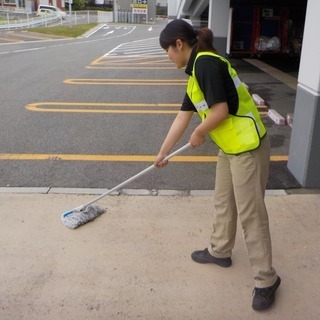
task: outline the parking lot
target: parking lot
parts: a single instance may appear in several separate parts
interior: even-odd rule
[[[52,52],[52,67],[42,63],[52,69],[48,83],[41,83],[41,92],[48,96],[32,94],[24,105],[18,104],[18,108],[24,107],[26,112],[24,116],[28,122],[37,122],[39,126],[29,125],[28,135],[38,137],[37,130],[42,133],[36,149],[27,141],[22,148],[9,148],[3,145],[1,149],[1,162],[6,168],[15,167],[14,173],[4,170],[1,186],[36,186],[85,187],[97,188],[112,187],[123,179],[127,178],[151,163],[170,124],[178,109],[185,90],[186,78],[183,70],[176,70],[163,50],[159,48],[157,35],[161,27],[140,26],[140,28],[123,26],[105,26],[97,33],[83,40],[53,41],[33,42],[34,49],[39,57]],[[259,94],[266,100],[266,104],[258,108],[268,129],[272,146],[271,171],[268,189],[294,188],[299,186],[286,167],[291,127],[275,125],[266,115],[268,108],[275,108],[281,113],[293,112],[295,90],[248,62],[241,59],[231,59],[241,78],[249,87],[251,92]],[[214,188],[213,175],[217,152],[217,148],[208,141],[203,147],[189,152],[174,159],[168,169],[133,184],[132,188],[160,189],[196,189],[205,190]],[[88,130],[91,125],[96,131],[92,144],[92,134],[87,133],[76,123],[84,121]],[[182,173],[190,169],[200,171],[200,175],[190,180]],[[63,48],[65,59],[56,63],[61,72],[55,72],[54,61]],[[49,174],[44,176],[38,174],[40,167]],[[83,172],[89,168],[90,173],[83,176]],[[141,39],[135,35],[140,33],[144,34]],[[34,75],[31,79],[37,79],[40,75]],[[101,167],[106,171],[101,176]],[[76,66],[70,70],[71,62]],[[194,125],[199,120],[195,116]],[[75,57],[72,61],[67,57]],[[67,141],[63,137],[69,136]],[[187,137],[181,143],[186,142]]]

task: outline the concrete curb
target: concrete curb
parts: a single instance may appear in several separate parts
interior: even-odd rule
[[[64,188],[36,187],[0,187],[0,193],[23,194],[65,194],[94,195],[98,195],[102,194],[109,189],[91,188]],[[139,196],[212,196],[215,190],[159,190],[151,189],[153,190],[141,189],[122,189],[122,190],[113,192],[109,195],[116,195]],[[266,196],[279,196],[288,195],[287,190],[280,189],[278,190],[266,190]]]

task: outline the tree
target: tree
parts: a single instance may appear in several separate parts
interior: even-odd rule
[[[72,9],[75,10],[85,10],[86,8],[87,1],[85,0],[73,0],[73,5]]]

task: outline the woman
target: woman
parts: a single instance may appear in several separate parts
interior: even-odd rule
[[[252,307],[256,310],[266,309],[272,305],[275,299],[275,293],[280,284],[281,280],[272,266],[272,251],[267,210],[265,206],[264,197],[268,176],[270,152],[270,143],[254,102],[228,61],[217,54],[213,44],[213,35],[211,29],[194,30],[192,26],[183,20],[177,19],[169,23],[162,31],[160,35],[160,44],[178,68],[186,67],[185,71],[189,76],[187,91],[180,110],[172,124],[157,156],[154,165],[159,168],[168,164],[164,159],[182,136],[186,129],[194,112],[198,113],[202,121],[194,130],[189,139],[190,144],[194,147],[202,145],[207,134],[220,147],[216,171],[213,231],[208,248],[193,252],[191,256],[193,260],[199,263],[211,263],[224,267],[229,267],[232,263],[231,257],[236,235],[237,219],[239,217],[250,262],[254,274],[255,286]]]

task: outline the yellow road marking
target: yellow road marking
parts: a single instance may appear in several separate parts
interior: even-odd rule
[[[23,161],[34,160],[32,161],[41,160],[52,160],[75,161],[90,161],[113,162],[154,162],[155,158],[155,155],[152,156],[148,155],[94,155],[72,154],[22,154],[6,153],[2,153],[0,156],[0,160],[16,160]],[[169,161],[171,162],[203,162],[201,163],[217,162],[217,156],[176,156]],[[275,155],[270,157],[270,160],[274,162],[285,161],[289,160],[287,155]]]
[[[166,59],[156,60],[154,60],[146,62],[142,62],[141,64],[149,64],[153,63],[160,64],[158,63],[163,64],[168,64],[173,65],[173,64],[170,60],[168,63],[168,58],[164,58]]]
[[[270,158],[271,161],[274,162],[288,161],[288,155],[272,155]]]
[[[60,102],[41,102],[27,105],[26,108],[27,110],[39,112],[54,112],[77,113],[102,113],[135,114],[177,114],[180,104],[165,104],[123,103],[92,103]],[[159,110],[154,108],[176,108],[176,110]],[[59,106],[68,106],[71,108],[62,108]],[[55,106],[52,108],[48,107],[46,106]],[[130,108],[137,108],[140,110],[134,109]],[[93,107],[92,109],[89,107]],[[145,108],[152,108],[150,109]]]
[[[0,41],[11,42],[18,43],[25,42],[22,40],[8,38],[6,38],[0,37]]]
[[[85,68],[96,69],[146,69],[162,69],[166,70],[171,69],[177,69],[174,65],[166,56],[160,55],[151,55],[149,56],[102,56],[95,60],[90,63],[91,64]]]
[[[181,105],[177,103],[119,103],[115,102],[109,103],[97,103],[77,102],[41,102],[37,103],[29,104],[31,105],[57,105],[78,106],[89,106],[110,107],[159,107],[177,107]]]
[[[147,67],[139,65],[137,66],[121,66],[117,65],[115,66],[86,66],[87,69],[118,69],[116,70],[122,69],[126,69],[133,70],[140,69],[138,70],[144,69],[149,70],[147,69],[154,70],[167,70],[176,69],[176,67],[172,67],[158,66],[160,67],[153,66]]]
[[[142,61],[143,63],[149,60],[150,62],[154,62],[155,60],[153,59],[157,58],[161,58],[161,63],[162,61],[173,64],[172,63],[166,56],[160,55],[140,56],[131,56],[125,55],[127,56],[102,56],[90,63],[92,64],[90,65],[95,64],[108,63],[113,62],[111,63],[116,63],[121,62],[119,63],[129,62],[131,65],[133,61],[138,63]]]
[[[91,62],[92,65],[97,64],[98,64],[101,59],[103,59],[103,55],[102,57],[100,57]]]
[[[134,85],[141,86],[141,85],[145,86],[149,85],[150,86],[166,86],[181,85],[186,86],[187,82],[186,80],[176,79],[67,79],[63,81],[63,82],[67,84],[88,85],[128,85],[132,86]]]
[[[39,35],[39,36],[27,34],[25,33],[17,33],[19,34],[12,33],[11,36],[23,38],[38,39],[43,40],[47,40],[54,39],[48,36],[43,36]]]
[[[30,111],[41,112],[50,112],[73,113],[98,113],[121,114],[175,114],[179,111],[181,104],[171,103],[161,103],[157,104],[145,103],[99,103],[55,102],[40,102],[38,103],[33,103],[26,106],[26,109]],[[260,114],[266,114],[267,111],[260,110]],[[174,110],[169,110],[167,109],[174,108]],[[166,110],[163,110],[164,107]]]
[[[177,114],[178,112],[179,111],[153,110],[111,110],[113,109],[107,110],[99,110],[75,109],[49,109],[42,108],[44,109],[28,107],[26,108],[31,111],[44,112],[53,112],[74,113],[98,113],[119,114]]]

